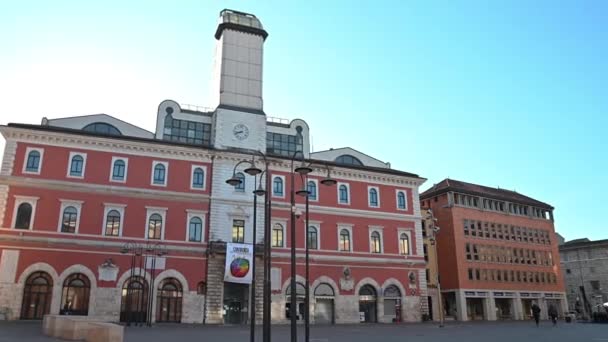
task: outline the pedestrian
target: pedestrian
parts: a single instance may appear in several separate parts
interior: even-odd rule
[[[548,314],[551,319],[554,327],[555,325],[556,327],[558,314],[557,309],[553,304],[551,304],[548,310]]]
[[[539,326],[540,314],[541,310],[539,306],[535,303],[533,303],[531,308],[533,316],[534,319],[537,327]]]

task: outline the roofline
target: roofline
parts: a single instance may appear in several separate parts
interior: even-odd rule
[[[320,153],[338,150],[352,149],[353,150],[379,162],[383,164],[389,164],[389,162],[385,162],[381,160],[371,156],[354,148],[350,147],[341,147],[339,148],[331,149],[313,152],[311,152],[311,154]]]
[[[608,239],[602,239],[604,240],[584,241],[574,242],[570,243],[566,242],[564,244],[560,245],[559,246],[559,250],[578,249],[583,248],[600,246],[604,245],[608,245]]]
[[[153,135],[155,135],[155,133],[128,122],[105,113],[99,113],[97,114],[89,114],[77,116],[66,117],[50,119],[48,118],[46,119],[50,122],[49,123],[54,120],[64,120],[78,118],[96,116],[100,115],[104,115],[128,125],[147,132]],[[7,124],[11,126],[11,123]],[[55,127],[60,127],[58,126],[52,126]],[[46,126],[50,126],[52,125],[48,125]]]

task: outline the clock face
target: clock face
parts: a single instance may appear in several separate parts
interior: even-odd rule
[[[233,131],[234,136],[239,140],[244,140],[248,137],[249,133],[249,130],[247,126],[243,124],[238,124],[234,126]]]

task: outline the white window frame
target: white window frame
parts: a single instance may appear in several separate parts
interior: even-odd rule
[[[128,171],[128,163],[129,159],[125,157],[118,157],[114,156],[113,155],[112,160],[110,167],[109,180],[111,182],[126,183],[127,179]],[[113,179],[113,174],[114,164],[116,160],[121,160],[125,163],[125,167],[124,178],[120,180]]]
[[[351,199],[350,184],[348,183],[342,182],[338,182],[337,185],[337,201],[338,205],[350,205],[351,203]],[[348,200],[346,203],[342,203],[340,200],[340,189],[341,185],[345,185],[347,189]]]
[[[368,226],[368,230],[369,232],[368,236],[369,252],[373,254],[384,254],[384,249],[383,228],[385,227],[379,226]],[[371,236],[373,232],[378,232],[378,233],[380,237],[380,252],[376,253],[372,251],[371,242]]]
[[[309,202],[319,202],[320,194],[319,184],[318,179],[310,178],[309,178],[306,183],[306,190],[308,190],[308,182],[314,182],[316,187],[316,192],[317,194],[316,199],[313,199],[309,197]]]
[[[165,241],[166,221],[166,213],[168,208],[164,207],[160,207],[146,206],[146,216],[144,234],[145,232],[144,239],[149,240],[155,241],[157,239],[149,239],[148,234],[149,221],[150,217],[154,214],[158,214],[162,217],[161,233],[161,237],[159,241]]]
[[[162,187],[166,187],[168,182],[169,164],[169,163],[165,161],[161,161],[153,160],[152,165],[150,183],[153,186]],[[163,165],[165,169],[165,173],[164,182],[163,184],[158,184],[154,183],[154,175],[155,167],[160,164]]]
[[[63,199],[59,199],[60,203],[61,203],[60,208],[58,221],[58,225],[57,232],[65,234],[78,234],[79,230],[80,220],[82,207],[82,203],[85,201],[77,200]],[[75,233],[62,232],[61,230],[63,222],[63,213],[65,208],[72,206],[77,210],[76,222]]]
[[[317,222],[309,221],[309,226],[315,227],[317,231],[317,249],[310,249],[313,250],[321,250],[321,243],[320,245],[321,239],[321,222]],[[305,242],[308,243],[308,226],[307,229],[305,231]]]
[[[207,167],[203,165],[192,165],[191,170],[190,188],[191,190],[200,191],[205,191],[206,187]],[[194,173],[197,168],[201,168],[203,171],[203,184],[202,188],[193,187]]]
[[[69,178],[84,179],[85,174],[87,157],[87,153],[79,152],[70,152],[69,155],[67,170],[66,177]],[[82,172],[80,176],[71,175],[71,171],[72,159],[76,156],[81,156],[83,159]]]
[[[354,247],[353,242],[354,238],[353,236],[352,229],[353,225],[351,224],[338,224],[337,227],[337,249],[339,252],[346,253],[350,253],[354,251]],[[349,233],[349,247],[350,247],[348,251],[345,251],[341,250],[340,246],[341,242],[340,237],[340,232],[344,229],[346,229]]]
[[[378,186],[368,186],[367,195],[368,193],[368,207],[373,208],[379,208],[381,207],[380,194],[380,190]],[[377,206],[372,206],[371,203],[371,198],[370,193],[371,189],[375,189],[377,194],[377,202],[378,202]]]
[[[207,212],[203,211],[197,210],[186,209],[187,216],[185,241],[191,243],[204,243],[205,241],[205,228],[206,230],[205,224],[206,216]],[[189,236],[190,220],[195,217],[201,218],[202,222],[201,241],[199,242],[195,241],[191,241],[189,240]]]
[[[25,157],[23,161],[22,173],[27,174],[31,174],[40,175],[42,166],[44,153],[44,149],[43,148],[35,147],[27,147],[25,153]],[[31,151],[36,151],[40,153],[40,158],[38,167],[37,171],[27,171],[27,163],[29,156],[30,152],[33,152]]]
[[[27,196],[14,195],[14,205],[13,212],[11,228],[19,230],[33,230],[36,210],[37,202],[39,199],[39,197]],[[18,208],[23,203],[28,203],[32,206],[32,210],[29,227],[28,229],[19,228],[15,228],[16,221]]]
[[[104,203],[104,210],[103,223],[101,233],[102,237],[113,238],[117,238],[122,237],[123,231],[123,227],[125,212],[126,204]],[[119,232],[118,236],[106,235],[106,231],[107,217],[108,213],[112,210],[115,210],[119,212],[120,216],[120,221]]]
[[[288,243],[287,238],[286,232],[287,226],[287,221],[277,220],[272,220],[271,227],[271,234],[270,238],[271,242],[271,248],[287,248]],[[275,224],[279,224],[282,226],[283,234],[283,246],[273,246],[272,243],[273,236],[272,235],[274,228]]]
[[[398,228],[397,245],[398,254],[402,256],[412,256],[414,255],[412,240],[412,232],[410,229],[402,228]],[[408,238],[408,254],[401,254],[400,247],[400,237],[402,233],[406,234]]]
[[[396,189],[395,195],[396,205],[396,209],[402,211],[407,211],[409,207],[408,198],[408,192],[404,189]],[[404,194],[405,204],[405,208],[399,208],[399,193],[403,193]]]
[[[272,197],[279,198],[285,198],[286,194],[286,188],[287,190],[285,176],[277,174],[273,174],[271,180],[271,187]],[[277,178],[277,177],[282,179],[283,189],[283,194],[281,195],[276,195],[274,191],[274,179]]]

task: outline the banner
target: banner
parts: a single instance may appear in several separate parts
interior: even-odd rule
[[[235,243],[227,243],[224,281],[229,282],[245,284],[250,284],[252,281],[252,276],[251,272],[253,253],[253,245],[249,244]]]

